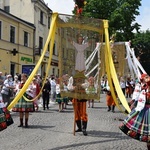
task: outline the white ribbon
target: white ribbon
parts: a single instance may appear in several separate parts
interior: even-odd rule
[[[129,42],[125,42],[127,55],[126,60],[127,58],[129,69],[130,71],[132,76],[136,76],[139,80],[141,76],[141,73],[146,73],[146,72],[136,57],[133,48],[132,51],[129,45]]]

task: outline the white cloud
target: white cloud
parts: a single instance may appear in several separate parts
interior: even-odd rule
[[[72,0],[44,0],[45,2],[46,3],[47,3],[49,8],[54,12],[57,12],[61,14],[67,14],[72,15],[72,11],[74,8],[74,1]]]

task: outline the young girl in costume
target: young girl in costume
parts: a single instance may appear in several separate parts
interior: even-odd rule
[[[88,77],[90,78],[88,79],[89,85],[86,91],[88,95],[89,94],[95,94],[96,90],[94,86],[94,77],[90,76],[92,77]],[[92,109],[94,106],[94,99],[89,99],[88,102],[88,108],[90,108],[90,103],[92,103]]]
[[[17,127],[23,127],[24,123],[23,125],[24,114],[25,116],[25,127],[28,128],[28,122],[29,116],[29,112],[33,112],[34,110],[34,105],[32,101],[27,101],[26,102],[25,97],[28,99],[33,99],[33,95],[32,86],[30,85],[26,91],[15,106],[13,107],[12,111],[17,112],[19,112],[20,118],[20,125]],[[27,75],[23,73],[21,76],[21,82],[19,86],[19,89],[21,89],[24,85],[27,79]]]
[[[59,112],[60,112],[64,110],[64,104],[62,96],[61,98],[60,89],[60,79],[57,79],[56,82],[56,102],[58,103],[59,107]]]

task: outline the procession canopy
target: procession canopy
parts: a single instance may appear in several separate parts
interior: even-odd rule
[[[59,65],[60,85],[61,97],[67,97],[81,99],[100,99],[100,83],[101,71],[104,70],[101,66],[105,62],[101,62],[101,55],[101,47],[103,40],[104,28],[103,24],[103,20],[100,19],[88,18],[80,16],[73,16],[61,14],[58,15],[57,24],[56,39],[58,44],[57,48],[59,51]]]

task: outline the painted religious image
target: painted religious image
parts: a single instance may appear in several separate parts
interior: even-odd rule
[[[99,78],[100,80],[100,63],[98,58],[100,57],[100,42],[98,42],[91,36],[88,35],[83,32],[81,35],[81,33],[74,36],[75,37],[68,35],[66,37],[66,43],[67,54],[63,54],[64,56],[67,55],[64,60],[62,55],[61,64],[61,85],[60,84],[61,91],[61,97],[66,97],[64,96],[80,99],[99,99],[100,93]],[[67,91],[65,90],[63,85],[67,82]],[[68,31],[66,31],[62,33],[66,33]]]

